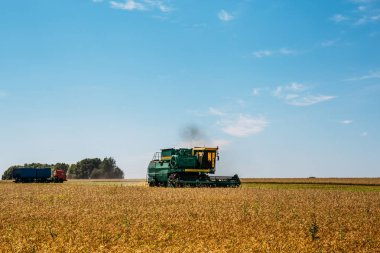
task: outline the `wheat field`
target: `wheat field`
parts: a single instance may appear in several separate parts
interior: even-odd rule
[[[0,183],[0,252],[380,252],[380,192],[377,187],[370,191],[350,190],[245,188],[231,189],[185,188],[181,189],[165,188],[149,188],[144,186],[104,185],[67,182],[63,184],[26,184]]]

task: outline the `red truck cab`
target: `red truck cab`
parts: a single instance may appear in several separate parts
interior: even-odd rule
[[[67,181],[66,175],[64,171],[65,170],[62,170],[58,169],[54,171],[53,176],[53,177],[56,182],[60,182],[62,183],[63,181]]]

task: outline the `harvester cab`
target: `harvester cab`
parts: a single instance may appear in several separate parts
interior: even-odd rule
[[[189,186],[192,187],[236,187],[240,186],[240,179],[236,174],[232,177],[212,177],[208,175],[215,173],[216,162],[219,158],[218,147],[193,147],[195,148],[164,149],[155,154],[148,167],[148,180],[149,186],[158,186],[181,187]]]
[[[192,149],[193,153],[193,155],[197,157],[198,162],[201,169],[207,169],[211,172],[208,173],[215,173],[215,167],[216,157],[220,157],[218,155],[218,147],[216,148],[204,148],[196,147]]]

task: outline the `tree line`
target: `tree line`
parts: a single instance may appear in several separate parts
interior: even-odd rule
[[[111,157],[107,158],[107,157],[102,160],[99,158],[87,158],[80,161],[75,164],[70,165],[65,163],[48,164],[34,163],[25,164],[22,166],[18,165],[14,165],[10,167],[4,172],[2,176],[2,180],[11,180],[13,171],[16,168],[24,167],[35,168],[44,168],[48,167],[52,168],[52,171],[59,169],[64,170],[66,174],[69,179],[124,179],[124,172],[116,165],[116,161]]]

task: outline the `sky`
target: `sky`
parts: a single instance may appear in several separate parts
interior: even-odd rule
[[[0,0],[0,174],[10,166],[33,162],[48,163],[64,162],[71,164],[86,158],[113,157],[127,178],[145,178],[147,166],[154,153],[165,147],[219,146],[220,160],[217,164],[217,175],[232,175],[236,173],[243,177],[380,177],[380,0],[322,0],[318,1],[292,0],[255,1],[251,0],[192,1],[188,0],[40,0],[26,1]]]

